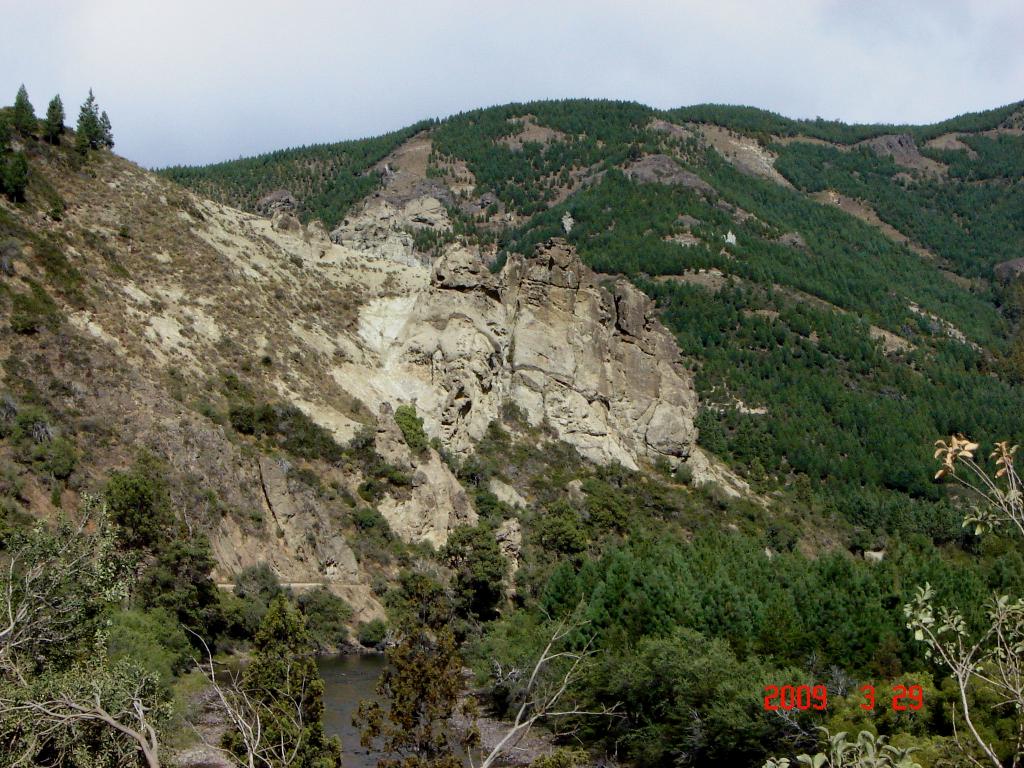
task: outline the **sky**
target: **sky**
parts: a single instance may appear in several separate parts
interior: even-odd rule
[[[796,117],[838,118],[848,122],[923,123],[1024,99],[1024,3],[1019,0],[620,0],[517,0],[363,0],[359,1],[266,0],[0,0],[0,103],[10,103],[23,81],[40,116],[54,93],[61,94],[71,125],[90,86],[110,116],[119,153],[148,167],[216,162],[287,147],[375,135],[427,118],[514,101],[574,97],[627,99],[662,108],[709,102],[753,105]]]

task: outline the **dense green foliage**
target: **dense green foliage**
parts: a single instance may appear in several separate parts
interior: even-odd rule
[[[965,151],[956,152],[951,169],[952,176],[982,183],[957,183],[929,177],[918,177],[908,182],[896,176],[901,170],[891,158],[878,156],[866,148],[843,152],[828,146],[797,142],[781,147],[777,168],[798,187],[812,192],[830,189],[867,201],[885,221],[952,264],[961,274],[989,277],[993,264],[1018,256],[1024,246],[1024,224],[1018,215],[1023,194],[1019,182],[1023,170],[1021,158],[1022,138],[1014,136],[1001,136],[996,140],[978,137],[969,140],[982,150],[976,159],[968,159]]]
[[[969,557],[952,545],[938,549],[926,535],[889,536],[884,560],[874,563],[838,549],[809,558],[793,545],[813,520],[794,528],[775,511],[771,521],[757,519],[755,508],[726,505],[719,514],[750,533],[721,531],[701,521],[710,501],[697,498],[672,483],[623,471],[592,470],[569,455],[535,454],[527,439],[500,442],[492,438],[481,443],[472,470],[486,477],[510,471],[535,492],[544,513],[523,515],[525,527],[523,562],[517,575],[517,609],[492,623],[471,654],[499,712],[505,711],[504,683],[493,675],[495,659],[502,669],[529,665],[549,636],[551,618],[578,622],[579,644],[589,635],[600,652],[574,690],[575,699],[593,711],[619,702],[623,718],[583,720],[576,725],[592,740],[643,766],[663,765],[683,757],[697,764],[757,765],[773,750],[787,751],[799,733],[762,708],[763,685],[825,684],[829,690],[828,712],[797,716],[801,729],[826,724],[834,731],[865,728],[899,737],[899,744],[929,747],[929,737],[950,737],[948,706],[956,701],[956,691],[933,683],[928,660],[908,638],[902,607],[920,583],[930,582],[946,601],[965,607],[965,619],[975,627],[984,622],[983,600],[993,591],[1024,593],[1023,556],[1013,543],[992,541]],[[901,716],[882,706],[869,713],[858,708],[857,685],[870,681],[883,691],[892,682],[909,680],[926,685],[927,711]],[[628,535],[618,534],[594,513],[623,505],[628,512]],[[1011,734],[1009,719],[995,712],[981,716],[986,733]],[[567,500],[559,491],[572,480],[580,480],[581,495]]]
[[[4,594],[5,626],[0,655],[0,760],[3,764],[59,765],[71,768],[138,766],[140,745],[134,738],[108,724],[112,718],[127,726],[134,711],[146,712],[149,727],[159,732],[168,718],[168,690],[161,687],[160,668],[171,661],[163,652],[168,637],[147,636],[144,643],[157,654],[141,662],[137,644],[128,638],[135,620],[116,621],[111,655],[96,643],[109,615],[116,613],[131,581],[131,559],[116,551],[106,517],[94,499],[86,499],[79,527],[64,521],[52,531],[42,525],[10,535],[5,542],[5,563],[0,575],[0,593]]]
[[[456,592],[456,609],[464,616],[476,619],[487,620],[494,618],[504,592],[504,581],[508,568],[507,562],[500,551],[492,530],[486,526],[467,527],[463,526],[452,531],[441,553],[442,558],[454,573],[454,584]]]
[[[229,415],[232,426],[240,433],[258,437],[267,436],[284,449],[298,456],[308,458],[320,458],[330,461],[338,461],[342,456],[342,450],[327,430],[315,423],[298,408],[290,404],[250,403],[239,402],[232,404]]]
[[[415,406],[409,405],[401,405],[395,411],[394,418],[402,433],[405,441],[411,450],[416,453],[423,453],[428,446],[428,440],[424,431],[422,418],[417,415]]]
[[[361,746],[382,753],[378,763],[379,768],[458,768],[464,764],[459,756],[464,747],[451,726],[455,713],[463,709],[459,697],[464,685],[457,645],[450,629],[444,627],[436,632],[421,626],[406,628],[400,641],[385,653],[389,664],[379,679],[376,690],[379,700],[362,700],[352,722],[361,728]]]
[[[3,181],[2,186],[4,191],[13,202],[19,202],[24,201],[29,177],[29,167],[25,154],[21,152],[15,152],[6,161],[3,168]]]
[[[852,125],[819,117],[813,120],[796,120],[758,108],[719,104],[704,104],[667,111],[668,118],[680,122],[701,122],[715,124],[752,135],[805,136],[843,144],[851,144],[881,135],[910,132],[921,141],[946,133],[961,131],[980,131],[995,128],[1021,109],[1024,101],[976,113],[969,113],[926,126],[884,124],[864,125]]]
[[[353,610],[345,601],[321,586],[298,595],[296,602],[305,619],[309,634],[320,650],[332,650],[344,646],[349,636],[348,625],[353,615]]]

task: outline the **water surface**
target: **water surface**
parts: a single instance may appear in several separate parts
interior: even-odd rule
[[[362,699],[376,698],[374,689],[378,678],[386,663],[382,655],[339,655],[318,659],[318,666],[325,685],[324,692],[324,723],[326,734],[340,737],[342,742],[343,764],[346,768],[375,768],[380,755],[366,751],[359,745],[359,731],[352,724],[352,717]]]

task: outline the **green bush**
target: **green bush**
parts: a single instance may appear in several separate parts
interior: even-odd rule
[[[146,607],[161,608],[172,614],[178,623],[211,639],[223,630],[225,620],[221,610],[219,591],[210,575],[216,565],[208,539],[202,533],[191,537],[179,536],[159,542],[155,555],[140,576],[135,600]]]
[[[585,531],[581,529],[579,518],[575,510],[567,502],[559,501],[550,505],[534,525],[534,531],[538,542],[544,549],[554,553],[573,556],[585,552],[588,545],[588,538]]]
[[[368,648],[379,648],[383,643],[387,634],[387,625],[383,620],[375,619],[368,622],[361,622],[358,627],[357,638],[361,645]]]
[[[0,433],[9,432],[15,451],[15,456],[20,462],[31,465],[36,472],[61,480],[67,479],[74,470],[78,459],[77,451],[71,441],[56,434],[49,417],[43,409],[33,406],[19,408],[13,419],[4,419],[0,429]]]
[[[298,595],[297,604],[305,617],[308,631],[321,650],[334,649],[339,648],[347,642],[349,634],[347,625],[353,614],[352,608],[342,599],[322,586]]]
[[[74,470],[79,456],[72,443],[63,437],[56,437],[48,441],[37,445],[32,448],[31,455],[33,463],[43,472],[47,473],[58,479],[67,479]]]
[[[190,667],[192,647],[174,616],[163,609],[143,610],[117,610],[111,616],[106,629],[107,651],[112,661],[128,657],[149,671],[159,674],[162,683],[167,686],[173,678]]]
[[[401,431],[408,446],[414,453],[423,453],[428,447],[429,443],[423,427],[423,420],[418,415],[414,405],[401,405],[395,411],[394,418]]]
[[[484,620],[494,618],[504,595],[504,580],[508,571],[508,563],[501,552],[492,530],[484,525],[474,527],[462,526],[453,530],[440,554],[442,559],[455,573],[456,608],[464,617],[474,617]]]
[[[168,537],[168,530],[176,521],[171,506],[169,491],[162,465],[150,454],[142,454],[131,469],[125,472],[116,472],[111,475],[104,492],[111,518],[120,528],[121,537],[127,546],[135,548],[149,548]]]
[[[320,459],[330,462],[340,461],[344,455],[344,450],[334,439],[330,432],[314,422],[298,408],[290,404],[251,403],[236,401],[229,406],[229,420],[235,430],[242,434],[257,436],[269,436],[280,447],[296,456],[311,459]]]
[[[17,152],[3,165],[3,187],[8,197],[15,202],[25,201],[25,194],[29,180],[29,167],[25,153]]]
[[[369,507],[362,507],[353,512],[353,522],[360,531],[367,532],[375,532],[387,539],[391,537],[391,529],[385,518],[376,509]]]

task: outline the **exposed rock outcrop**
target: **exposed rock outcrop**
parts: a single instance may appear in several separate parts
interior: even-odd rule
[[[275,231],[284,232],[296,232],[302,230],[302,226],[298,218],[288,211],[283,209],[278,209],[272,214],[271,225]]]
[[[1002,282],[1008,282],[1016,278],[1024,276],[1024,258],[1018,258],[996,264],[993,269],[995,277]]]
[[[295,211],[298,207],[298,203],[294,196],[287,190],[280,189],[267,194],[258,201],[255,206],[258,213],[266,216],[270,216],[279,211]]]
[[[423,229],[442,230],[450,228],[450,220],[442,203],[436,197],[422,196],[397,205],[381,197],[374,197],[358,212],[346,219],[330,233],[331,241],[358,252],[368,253],[413,266],[422,262],[414,253],[414,239],[409,230]]]
[[[904,133],[881,135],[864,141],[859,144],[869,148],[880,157],[891,157],[896,164],[904,167],[941,175],[946,170],[944,165],[921,154],[912,135]]]
[[[364,337],[377,339],[376,365],[343,366],[335,375],[367,404],[414,399],[430,434],[437,436],[455,453],[468,453],[507,400],[520,407],[532,425],[544,424],[588,458],[601,463],[617,462],[634,469],[640,460],[664,457],[674,464],[686,458],[697,436],[693,421],[698,404],[689,373],[682,367],[675,341],[655,317],[653,302],[627,281],[619,280],[607,291],[564,240],[550,240],[528,258],[513,256],[498,276],[489,274],[476,252],[453,245],[434,265],[430,287],[412,296],[381,299],[360,316]],[[381,334],[381,317],[386,317],[389,328]]]
[[[660,154],[646,156],[630,163],[624,168],[624,172],[627,177],[642,183],[658,183],[668,185],[678,185],[693,189],[707,196],[713,196],[717,194],[713,187],[694,173],[684,169],[669,156]]]
[[[787,232],[776,238],[776,242],[782,245],[793,248],[802,249],[806,249],[807,245],[803,237],[797,232]]]
[[[512,578],[519,567],[522,547],[522,528],[518,518],[511,518],[502,522],[494,533],[502,554],[509,563],[508,584],[510,588],[514,588],[514,579]]]

